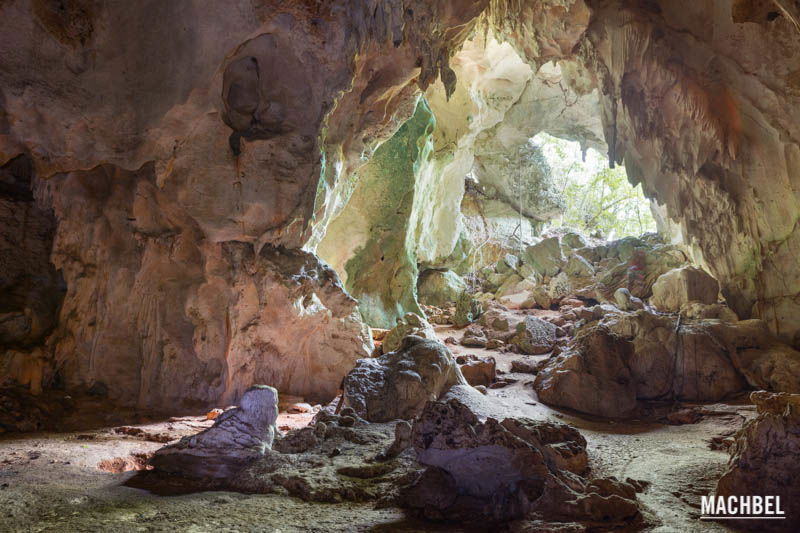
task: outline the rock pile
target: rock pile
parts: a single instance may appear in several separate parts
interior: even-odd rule
[[[485,268],[479,274],[483,282],[483,290],[502,303],[522,308],[538,308],[549,309],[561,300],[572,296],[634,308],[640,308],[640,300],[652,296],[654,283],[661,275],[686,264],[687,258],[683,251],[676,246],[662,244],[656,239],[635,238],[629,237],[605,243],[595,242],[587,245],[587,239],[576,233],[548,237],[529,247],[519,257],[509,254],[492,267]],[[696,274],[705,276],[718,288],[711,299],[705,294],[689,294],[683,303],[693,300],[701,300],[705,303],[715,303],[719,288],[715,280],[700,270],[691,268],[683,276]],[[663,282],[661,287],[677,288],[682,283],[687,290],[698,291],[701,287],[678,281],[682,277],[679,273],[670,284]]]

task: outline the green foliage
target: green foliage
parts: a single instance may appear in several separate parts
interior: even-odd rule
[[[587,233],[610,239],[637,235],[657,230],[649,206],[649,202],[644,196],[640,186],[633,187],[628,180],[624,167],[608,168],[607,162],[602,155],[591,149],[582,155],[579,144],[539,133],[533,141],[540,146],[552,170],[554,179],[558,183],[565,202],[565,210],[560,220],[556,220],[554,224],[575,228]]]

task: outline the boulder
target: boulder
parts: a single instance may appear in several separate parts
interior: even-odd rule
[[[633,296],[627,288],[618,288],[614,294],[614,300],[618,308],[624,311],[633,311],[644,308],[644,304],[642,300]]]
[[[644,252],[646,253],[651,247],[637,237],[623,237],[623,238],[612,241],[607,244],[606,256],[616,258],[623,262],[631,261],[637,251]]]
[[[523,282],[523,278],[515,273],[510,273],[495,292],[495,296],[498,300],[504,296],[516,293],[520,290],[518,286]]]
[[[233,477],[243,468],[263,455],[271,448],[277,432],[276,423],[278,412],[278,391],[271,386],[257,385],[246,390],[236,408],[229,409],[218,415],[213,426],[197,434],[185,437],[176,443],[164,447],[158,450],[149,463],[157,470],[189,478],[210,478],[221,479]]]
[[[418,509],[427,517],[472,522],[478,520],[504,521],[534,513],[543,518],[597,519],[603,517],[610,523],[616,520],[634,519],[639,513],[634,487],[609,479],[587,481],[580,476],[587,467],[586,441],[575,429],[563,424],[517,418],[494,419],[488,417],[484,421],[456,398],[445,402],[429,402],[413,425],[411,439],[419,462],[429,467],[414,483],[403,491],[402,499],[406,506]]]
[[[682,306],[680,310],[681,314],[686,318],[703,319],[717,319],[731,323],[737,323],[739,319],[735,312],[726,305],[721,303],[705,304],[696,301],[692,301]]]
[[[420,413],[426,401],[437,399],[456,384],[467,384],[448,348],[441,343],[412,335],[404,338],[399,349],[376,358],[358,360],[355,367],[344,379],[344,404],[353,408],[357,415],[371,422],[384,422],[397,419],[410,419]]]
[[[515,359],[511,361],[510,369],[512,373],[524,373],[537,374],[539,365],[538,362],[532,359],[526,358],[521,358],[519,359]]]
[[[800,394],[800,352],[784,344],[776,343],[763,348],[750,349],[739,351],[733,356],[734,363],[750,385],[754,388],[777,392]]]
[[[527,247],[523,257],[523,261],[532,267],[534,271],[542,276],[555,276],[560,270],[565,261],[558,237],[552,237],[543,240],[531,246]]]
[[[480,385],[487,386],[494,381],[496,373],[496,362],[495,358],[490,356],[482,357],[478,357],[474,355],[463,355],[457,357],[456,361],[462,374],[468,383],[473,386]]]
[[[482,330],[476,327],[471,327],[466,330],[464,335],[461,340],[460,344],[463,346],[470,347],[482,348],[486,346],[488,342],[488,340]]]
[[[750,398],[756,405],[759,414],[755,419],[748,421],[735,436],[735,440],[729,449],[730,457],[726,471],[717,483],[715,496],[767,495],[780,497],[781,510],[785,513],[786,520],[727,520],[729,524],[744,529],[764,531],[797,531],[797,521],[800,516],[800,485],[797,481],[800,476],[800,395],[759,391],[751,394]]]
[[[587,246],[587,242],[585,238],[581,235],[575,232],[569,232],[564,234],[561,238],[561,243],[571,249],[577,249],[582,248]]]
[[[407,313],[402,318],[397,320],[397,325],[386,334],[382,342],[381,349],[384,354],[395,351],[399,348],[403,339],[407,336],[412,335],[436,341],[437,337],[432,325],[424,318],[414,313]]]
[[[511,332],[521,320],[518,314],[510,312],[504,307],[495,304],[486,311],[480,318],[480,325],[484,327],[499,333]]]
[[[575,249],[572,254],[576,254],[586,259],[590,263],[599,263],[603,257],[601,251],[601,247],[589,246],[586,246]]]
[[[625,417],[633,414],[637,406],[635,388],[630,371],[625,362],[633,356],[633,348],[631,344],[599,327],[593,327],[582,331],[572,347],[538,371],[534,384],[539,400],[546,404],[569,408],[595,415],[611,417]]]
[[[621,262],[614,257],[607,258],[600,260],[596,275],[598,295],[607,300],[612,300],[614,292],[619,288],[623,287],[628,288],[633,295],[640,298],[649,298],[652,294],[652,287],[656,280],[663,274],[686,264],[686,256],[678,247],[670,245],[663,245],[652,248],[646,247],[634,249],[627,261]]]
[[[511,338],[509,342],[518,348],[522,354],[535,355],[547,353],[551,351],[556,342],[556,326],[537,317],[528,316],[516,326],[516,334]]]
[[[633,314],[616,311],[601,313],[599,322],[590,322],[579,330],[573,343],[561,354],[549,360],[537,375],[534,386],[541,401],[591,414],[612,417],[633,416],[640,400],[673,399],[691,401],[716,401],[745,388],[746,384],[732,362],[737,345],[728,341],[733,335],[714,328],[714,324],[701,321],[689,321],[679,324],[676,318],[639,311]]]
[[[569,276],[564,272],[562,272],[551,278],[548,288],[548,294],[551,299],[556,300],[567,296],[572,293],[573,289]]]
[[[442,307],[456,302],[461,294],[467,289],[466,284],[462,278],[455,273],[449,270],[425,270],[419,277],[417,284],[417,290],[419,301],[424,304],[433,306]]]
[[[691,266],[687,266],[671,270],[660,276],[653,285],[652,290],[651,304],[661,311],[670,312],[679,312],[684,305],[695,301],[704,304],[713,304],[717,302],[719,287],[718,281],[701,269]]]
[[[505,254],[503,258],[498,261],[495,266],[495,271],[502,274],[508,273],[517,269],[520,263],[520,258],[512,254]]]
[[[550,309],[552,303],[552,299],[546,288],[540,285],[538,285],[530,291],[530,295],[521,306],[523,308],[529,308],[538,307],[544,309]]]
[[[563,269],[563,270],[568,276],[576,278],[589,278],[593,276],[595,272],[594,268],[589,261],[580,255],[576,254],[572,254]]]

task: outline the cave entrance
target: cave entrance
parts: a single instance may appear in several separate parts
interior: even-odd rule
[[[530,140],[541,152],[551,171],[551,176],[563,201],[563,212],[547,224],[546,228],[574,229],[591,237],[610,241],[617,238],[638,236],[657,231],[656,222],[651,212],[650,201],[645,198],[641,186],[630,184],[624,165],[618,165],[611,169],[605,156],[591,147],[582,147],[579,142],[560,138],[544,133],[539,133]]]

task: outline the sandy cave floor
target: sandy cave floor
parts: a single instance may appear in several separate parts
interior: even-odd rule
[[[207,492],[165,496],[124,485],[135,475],[134,471],[118,472],[142,464],[146,455],[164,445],[158,441],[194,433],[212,424],[202,415],[172,418],[121,426],[57,433],[11,434],[0,437],[0,532],[91,531],[281,531],[468,531],[462,527],[424,523],[405,516],[401,509],[374,509],[371,504],[342,503],[338,504],[307,503],[289,496]],[[649,481],[651,487],[638,497],[647,507],[650,522],[658,524],[650,531],[669,532],[732,531],[722,524],[699,521],[700,496],[709,493],[726,466],[728,453],[709,449],[708,441],[713,437],[733,432],[748,417],[754,416],[754,409],[745,401],[704,406],[715,413],[695,424],[673,425],[642,421],[618,422],[601,420],[591,421],[538,403],[529,383],[534,377],[530,374],[509,373],[510,363],[520,355],[451,345],[453,353],[495,356],[500,377],[518,380],[503,388],[489,389],[488,394],[498,400],[498,415],[517,416],[563,421],[577,427],[587,439],[592,473]],[[283,413],[277,422],[282,431],[307,424],[312,415]],[[452,336],[459,338],[464,332],[440,325],[436,330],[442,339]]]

